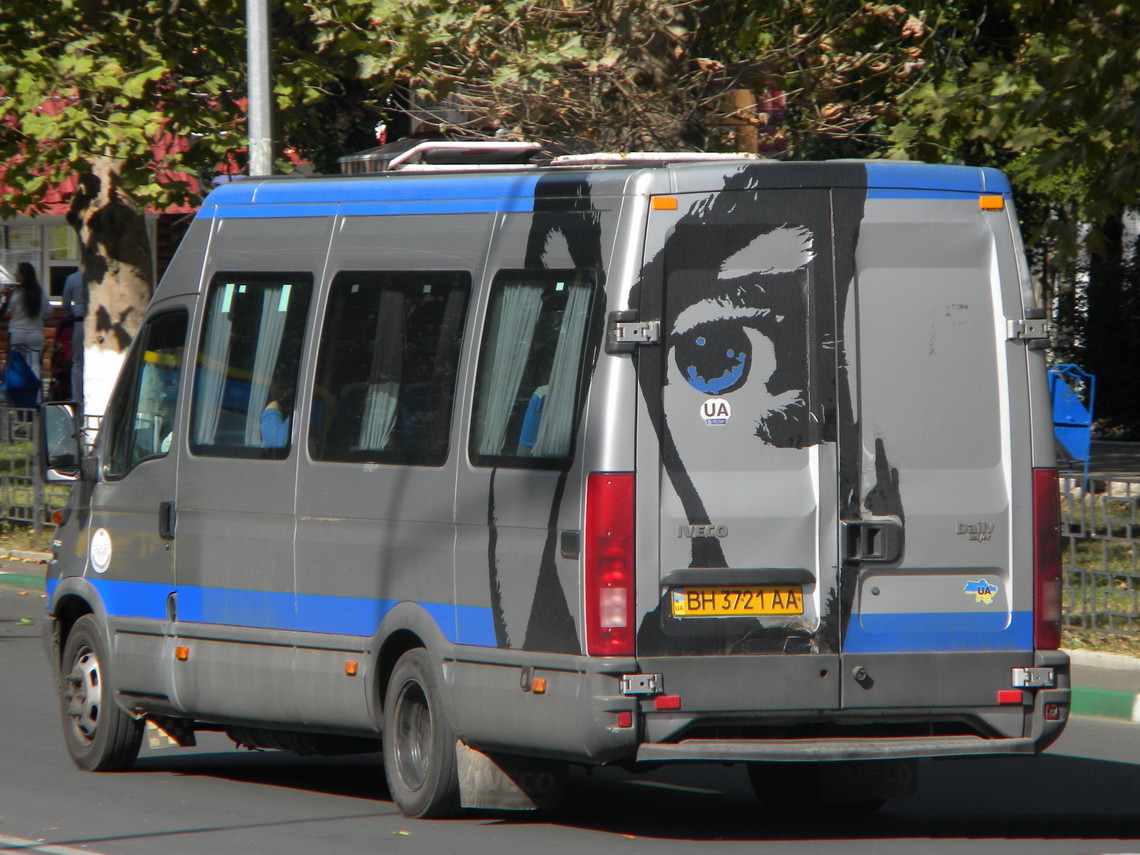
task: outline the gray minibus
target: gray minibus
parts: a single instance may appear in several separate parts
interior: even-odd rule
[[[75,481],[48,573],[49,655],[58,680],[65,741],[76,764],[91,771],[129,768],[148,725],[189,746],[199,731],[224,731],[239,745],[314,753],[381,751],[391,795],[408,816],[444,816],[467,806],[525,808],[554,804],[569,766],[742,763],[764,804],[872,806],[914,790],[916,757],[1035,754],[1057,738],[1069,715],[1069,659],[1059,648],[1060,588],[1057,485],[1046,376],[1044,313],[1035,301],[1007,179],[992,169],[882,161],[768,162],[729,155],[579,156],[534,163],[406,163],[372,176],[245,179],[216,188],[200,208],[147,309],[91,449],[82,444],[74,407],[46,407],[47,476]]]

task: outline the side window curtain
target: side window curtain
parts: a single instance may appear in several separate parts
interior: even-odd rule
[[[181,310],[155,316],[140,329],[135,347],[131,350],[109,409],[109,433],[106,447],[105,472],[109,478],[121,478],[141,462],[165,456],[169,451],[172,442],[187,325],[187,314]]]
[[[198,355],[191,418],[191,451],[197,455],[279,459],[287,458],[291,443],[295,399],[313,278],[309,273],[217,273],[208,291],[205,324]]]
[[[502,271],[494,282],[475,391],[475,415],[472,427],[472,457],[476,465],[553,466],[571,455],[587,327],[595,280],[591,271],[541,271]]]
[[[333,280],[320,342],[309,439],[310,456],[319,461],[393,463],[439,466],[447,460],[457,369],[471,279],[468,272],[436,271],[342,271]]]

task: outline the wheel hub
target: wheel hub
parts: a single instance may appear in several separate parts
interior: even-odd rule
[[[89,741],[95,738],[101,702],[101,680],[99,663],[93,651],[85,650],[76,657],[71,672],[66,676],[67,687],[65,691],[68,714],[75,729],[82,738]]]

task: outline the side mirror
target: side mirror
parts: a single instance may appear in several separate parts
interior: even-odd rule
[[[42,404],[42,455],[44,480],[50,482],[71,482],[82,479],[82,465],[83,455],[81,430],[74,403],[51,402]]]

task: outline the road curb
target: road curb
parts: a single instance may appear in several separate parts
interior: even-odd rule
[[[1140,694],[1104,689],[1074,687],[1072,691],[1070,713],[1075,716],[1085,716],[1118,720],[1140,723]]]
[[[0,569],[0,584],[11,587],[30,588],[42,591],[45,587],[45,568],[33,570],[30,566],[27,573],[16,570]],[[21,550],[6,550],[0,549],[0,560],[18,561],[33,565],[47,565],[53,557],[50,553],[46,553]]]

